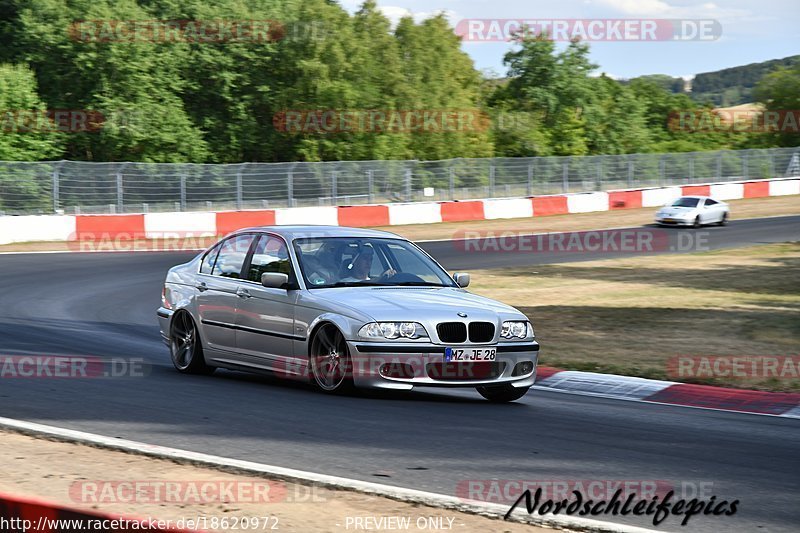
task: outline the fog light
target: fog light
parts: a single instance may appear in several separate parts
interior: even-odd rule
[[[524,361],[516,364],[514,369],[512,373],[513,376],[517,376],[529,374],[533,371],[534,365],[532,361]]]
[[[414,369],[410,364],[404,363],[389,363],[381,366],[379,370],[381,375],[385,377],[394,378],[410,379],[414,377]]]

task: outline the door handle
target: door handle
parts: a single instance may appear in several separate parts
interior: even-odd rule
[[[238,288],[236,292],[237,296],[241,298],[250,298],[251,296],[250,292],[246,289],[242,288]]]
[[[208,290],[207,284],[204,282],[200,282],[196,287],[200,292],[204,292],[204,291]]]

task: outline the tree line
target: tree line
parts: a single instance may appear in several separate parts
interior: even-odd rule
[[[577,41],[560,48],[544,36],[523,36],[503,60],[509,72],[503,79],[488,78],[476,69],[444,14],[418,21],[406,16],[394,27],[371,0],[351,15],[333,0],[2,0],[0,10],[0,160],[67,159],[93,161],[192,162],[299,161],[405,159],[432,160],[462,157],[576,155],[752,148],[797,144],[797,135],[694,129],[694,119],[709,110],[684,94],[674,94],[662,80],[643,78],[622,83],[601,74],[589,58],[589,45]],[[753,93],[769,109],[799,109],[800,65],[768,73]],[[407,127],[410,119],[423,110],[431,124],[448,125],[435,131]],[[380,127],[364,127],[362,118],[377,111],[383,113]],[[285,117],[302,117],[305,128],[286,128]],[[454,127],[452,117],[467,112],[469,127]],[[319,127],[326,111],[334,111],[334,128]],[[43,133],[41,122],[56,124]]]

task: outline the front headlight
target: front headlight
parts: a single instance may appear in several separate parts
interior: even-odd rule
[[[363,338],[370,339],[409,339],[428,338],[427,332],[421,324],[414,322],[374,322],[365,325],[359,330],[358,335]]]
[[[506,321],[502,323],[501,338],[508,339],[521,339],[532,338],[535,336],[533,326],[527,321]]]

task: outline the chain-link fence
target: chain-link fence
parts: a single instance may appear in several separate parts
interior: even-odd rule
[[[372,203],[426,201],[519,196],[781,177],[800,175],[800,151],[799,147],[755,150],[601,156],[463,159],[435,161],[387,161],[212,164],[101,163],[65,161],[51,162],[0,162],[0,214],[43,213],[121,213],[171,211],[246,209],[317,205],[348,205]]]

